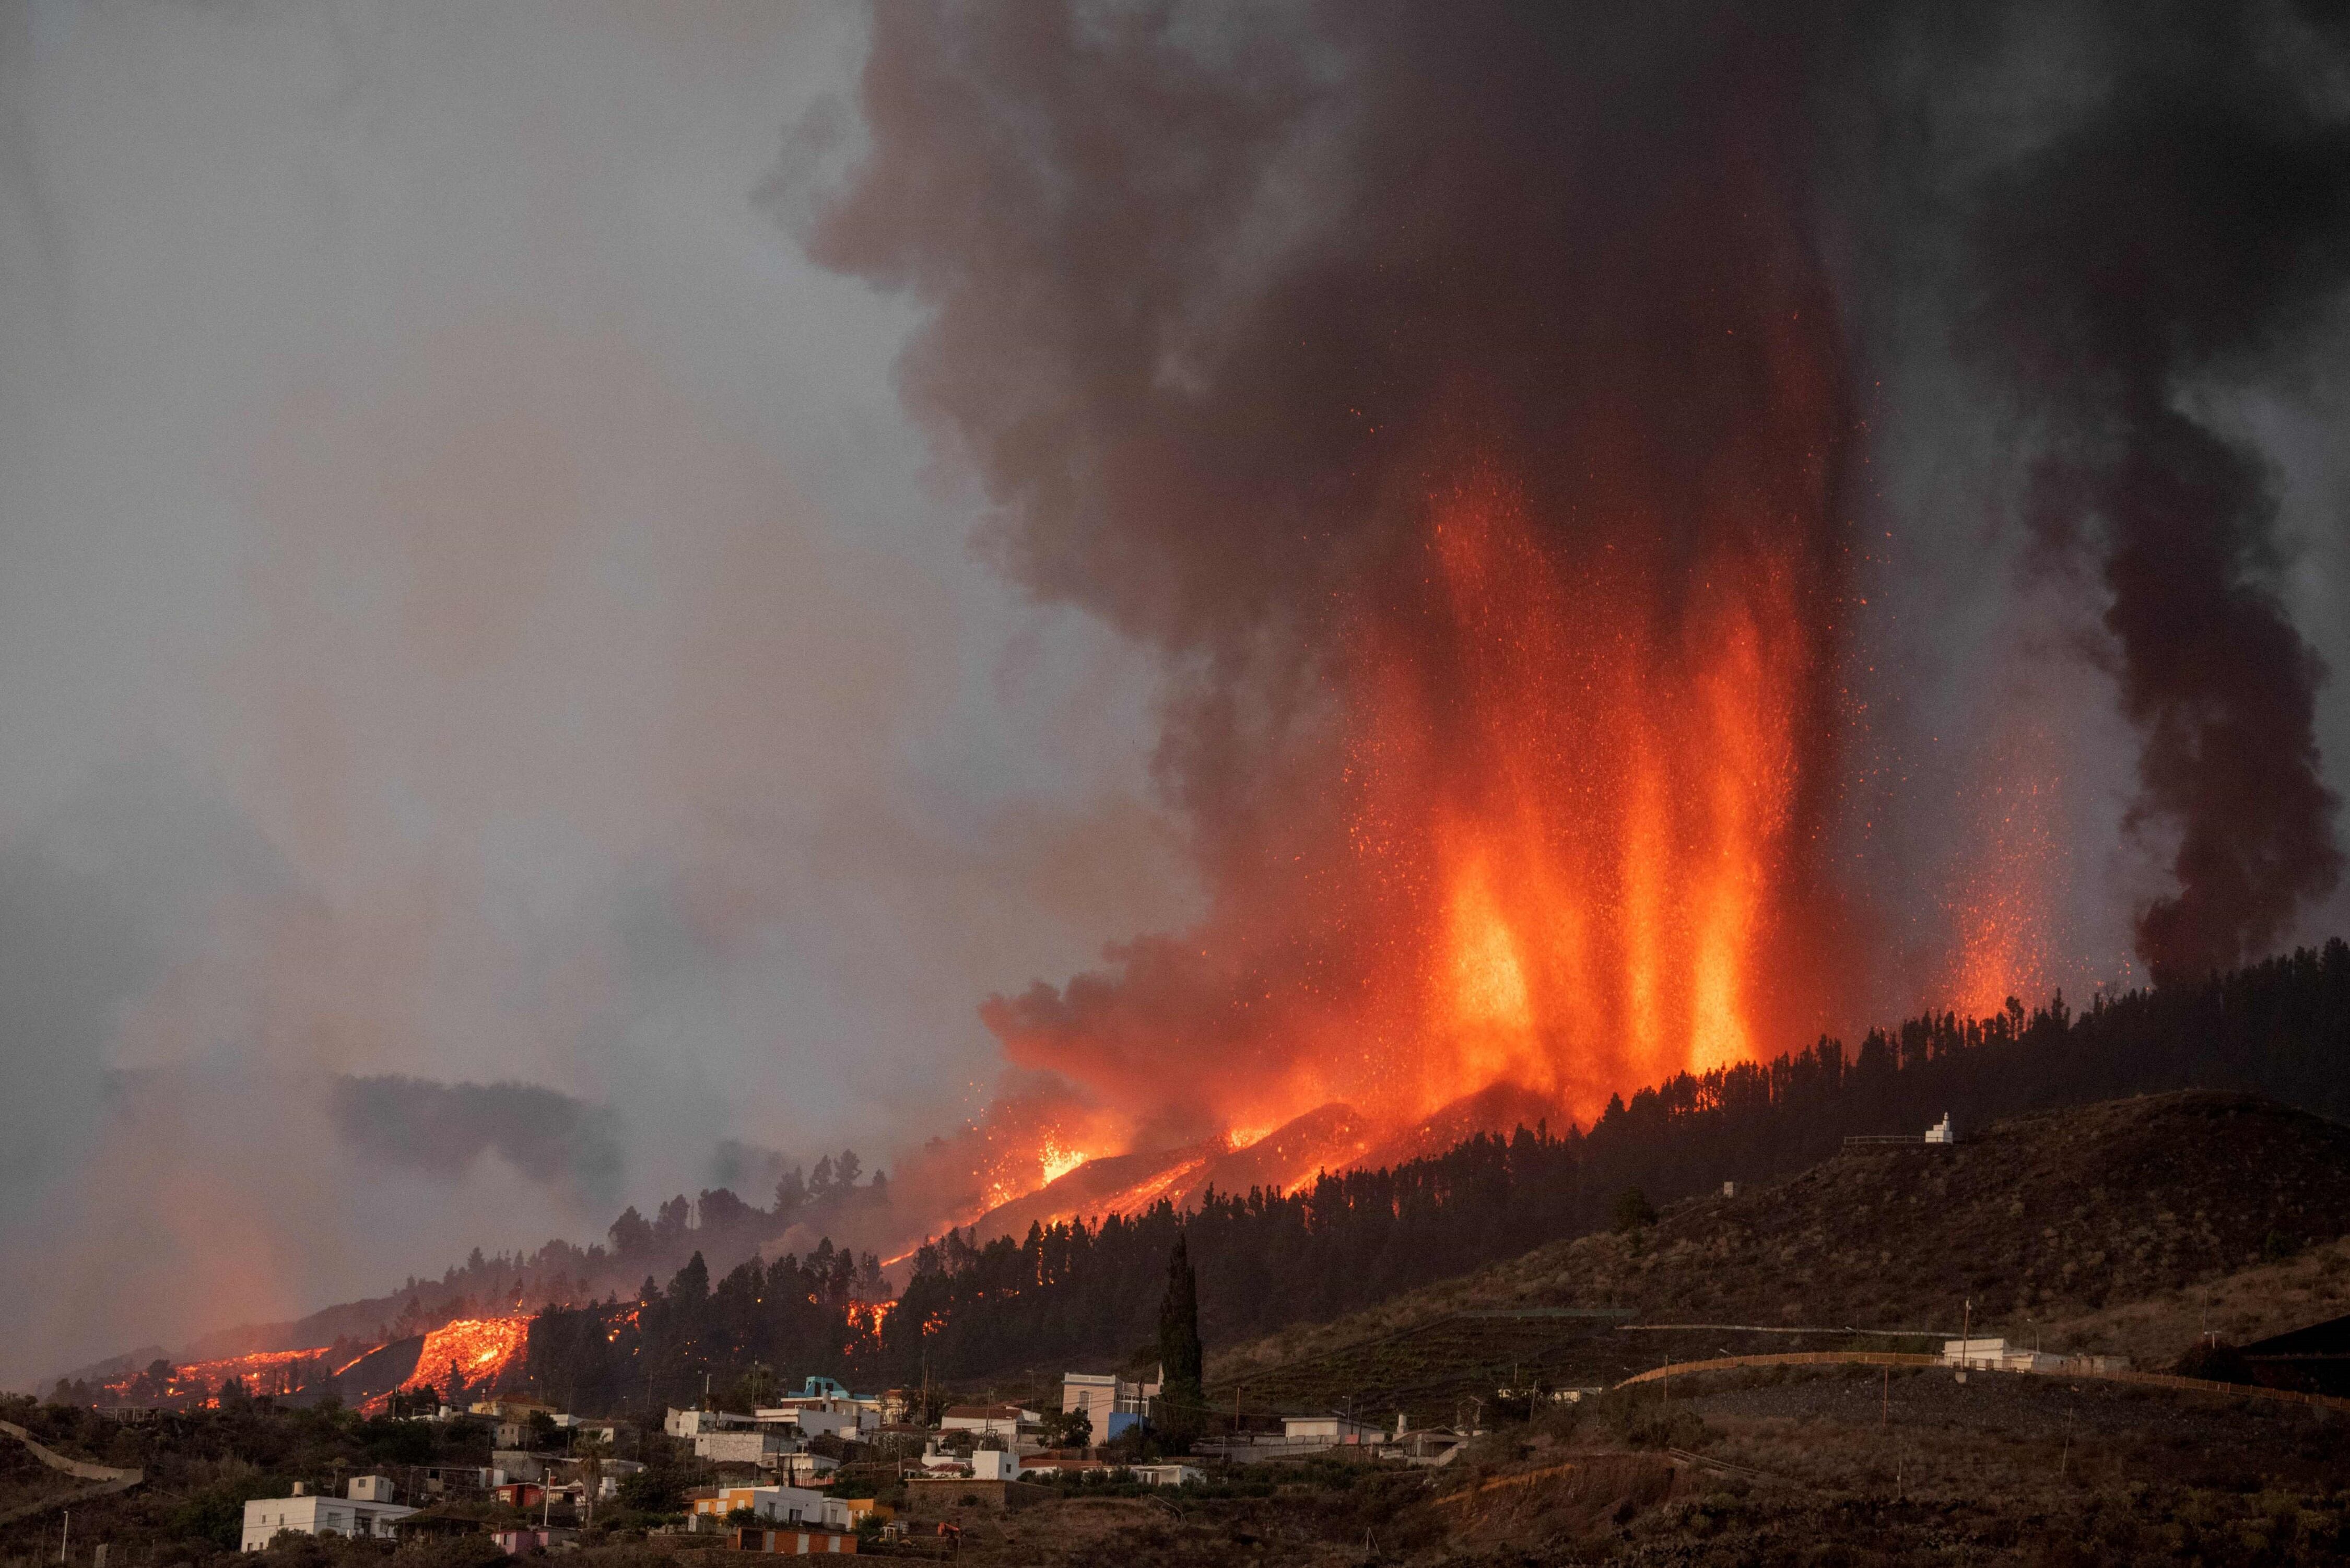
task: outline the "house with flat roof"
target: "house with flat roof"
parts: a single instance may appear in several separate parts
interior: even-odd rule
[[[1063,1383],[1063,1414],[1084,1410],[1090,1421],[1095,1442],[1109,1441],[1136,1425],[1148,1422],[1151,1403],[1161,1391],[1163,1378],[1142,1381],[1127,1380],[1113,1374],[1074,1373],[1065,1373]]]
[[[1355,1420],[1336,1413],[1310,1413],[1283,1417],[1284,1441],[1290,1444],[1318,1443],[1333,1446],[1355,1446],[1377,1444],[1384,1440],[1385,1434],[1378,1426]]]
[[[396,1522],[419,1511],[392,1501],[397,1490],[388,1478],[370,1475],[351,1478],[345,1498],[312,1494],[304,1483],[295,1483],[293,1496],[278,1499],[256,1499],[245,1502],[240,1552],[249,1553],[265,1551],[279,1533],[391,1539]]]

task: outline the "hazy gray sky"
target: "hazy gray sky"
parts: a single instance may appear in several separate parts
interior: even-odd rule
[[[969,550],[970,497],[928,467],[889,380],[909,310],[809,266],[757,193],[806,112],[852,88],[863,23],[846,5],[420,4],[12,6],[0,53],[0,1316],[26,1326],[0,1354],[7,1378],[238,1316],[289,1314],[497,1246],[598,1233],[619,1203],[703,1186],[721,1137],[813,1154],[854,1143],[874,1162],[978,1103],[1000,1071],[973,1005],[985,992],[1084,966],[1107,937],[1180,919],[1191,895],[1147,792],[1148,668],[1074,615],[1027,608]],[[549,1185],[491,1155],[444,1177],[367,1161],[333,1136],[325,1079],[336,1072],[535,1082],[617,1106],[622,1157]]]

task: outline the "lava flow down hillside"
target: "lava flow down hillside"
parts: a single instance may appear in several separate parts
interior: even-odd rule
[[[2132,826],[2174,835],[2176,889],[2140,912],[2138,952],[2152,972],[2196,973],[2270,943],[2339,870],[2311,728],[2314,661],[2255,573],[2267,524],[2254,461],[2159,404],[2210,356],[2260,346],[2265,317],[2340,278],[2324,265],[2271,281],[2226,259],[2302,217],[2199,205],[2199,159],[2134,159],[2122,117],[2183,94],[2207,115],[2162,136],[2228,143],[2339,192],[2314,155],[2340,139],[2330,120],[2200,82],[2195,61],[2269,59],[2254,25],[2174,17],[2195,47],[2140,42],[2095,5],[2066,13],[2112,89],[2049,109],[2057,134],[2025,159],[1978,155],[1931,223],[1899,210],[1903,192],[1950,174],[1894,138],[1852,135],[1897,94],[1903,51],[1947,49],[1951,90],[2002,91],[1993,26],[1970,55],[1924,19],[1711,4],[1606,16],[1566,7],[1359,5],[1215,13],[1061,7],[882,8],[862,85],[869,144],[836,184],[786,192],[818,261],[911,296],[929,313],[899,366],[906,404],[985,485],[984,547],[1040,599],[1083,608],[1164,657],[1160,783],[1187,826],[1207,909],[1192,928],[1112,944],[1102,969],[990,1000],[983,1012],[1014,1071],[987,1116],[927,1158],[974,1178],[982,1209],[1059,1179],[1035,1217],[1182,1195],[1284,1128],[1250,1169],[1276,1183],[1409,1147],[1414,1126],[1595,1116],[1616,1093],[1794,1047],[1860,1013],[1892,940],[1880,899],[1837,866],[1871,827],[1854,785],[1873,484],[1864,330],[1887,314],[1869,291],[1927,246],[1972,373],[2039,420],[2049,451],[2028,508],[2047,556],[2102,580],[2122,709],[2147,746]],[[2008,813],[1957,859],[1994,868],[1946,898],[1930,938],[1985,1007],[2046,973],[2050,826]],[[2221,742],[2266,758],[2282,787],[2253,790]],[[2166,627],[2199,627],[2210,661],[2158,646]]]

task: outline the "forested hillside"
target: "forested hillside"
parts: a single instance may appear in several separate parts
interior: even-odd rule
[[[977,1246],[953,1234],[921,1250],[900,1301],[885,1313],[859,1303],[855,1266],[827,1245],[815,1259],[745,1263],[712,1286],[699,1261],[635,1303],[544,1312],[533,1324],[529,1364],[546,1391],[588,1407],[687,1397],[708,1374],[724,1387],[757,1363],[788,1379],[819,1372],[866,1384],[959,1377],[1127,1359],[1152,1338],[1162,1267],[1178,1225],[1187,1225],[1201,1290],[1202,1330],[1211,1347],[1362,1307],[1405,1290],[1606,1226],[1620,1196],[1635,1187],[1658,1202],[1716,1187],[1725,1179],[1761,1182],[1818,1164],[1855,1132],[1919,1131],[1948,1110],[1964,1130],[2028,1111],[2183,1087],[2244,1089],[2339,1120],[2350,1107],[2350,947],[2338,940],[2194,985],[2132,994],[2074,1014],[2059,999],[2032,1013],[2016,1005],[1987,1021],[1930,1015],[1866,1037],[1856,1052],[1827,1039],[1795,1055],[1676,1079],[1612,1106],[1591,1129],[1523,1128],[1389,1169],[1327,1176],[1297,1191],[1212,1194],[1187,1217],[1164,1205],[1139,1216],[1055,1227]]]

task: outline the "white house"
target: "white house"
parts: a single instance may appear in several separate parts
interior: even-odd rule
[[[750,1428],[754,1423],[751,1417],[730,1412],[695,1408],[680,1409],[672,1407],[667,1410],[664,1419],[664,1432],[671,1438],[694,1438],[705,1432]]]
[[[972,1479],[984,1480],[1017,1480],[1022,1473],[1020,1456],[1015,1450],[975,1449],[971,1456]]]
[[[287,1532],[310,1535],[333,1534],[355,1537],[390,1537],[396,1521],[418,1511],[390,1501],[396,1490],[387,1477],[363,1476],[351,1479],[347,1498],[323,1497],[309,1493],[305,1484],[296,1483],[291,1498],[251,1500],[245,1504],[240,1551],[249,1553],[265,1551],[278,1533]]]
[[[1946,1111],[1940,1122],[1930,1127],[1924,1133],[1924,1141],[1929,1144],[1954,1144],[1957,1140],[1950,1115]]]
[[[1942,1358],[1946,1365],[1972,1369],[2054,1373],[2066,1368],[2064,1357],[2010,1345],[2004,1338],[1969,1338],[1945,1341]]]
[[[851,1439],[880,1425],[879,1401],[828,1397],[787,1399],[775,1406],[759,1408],[755,1417],[761,1427],[780,1427],[795,1430],[802,1438],[834,1434]]]
[[[941,1429],[946,1431],[968,1431],[978,1437],[993,1436],[1009,1439],[1017,1437],[1022,1425],[1041,1426],[1041,1413],[1008,1405],[990,1406],[956,1406],[946,1408],[941,1422]]]
[[[1136,1480],[1151,1485],[1179,1485],[1205,1480],[1205,1471],[1198,1466],[1176,1461],[1149,1462],[1128,1465],[1100,1459],[1046,1457],[1033,1465],[1023,1463],[1018,1473],[1023,1477],[1040,1475],[1131,1475]]]
[[[1332,1413],[1284,1417],[1284,1441],[1290,1443],[1321,1443],[1333,1446],[1355,1446],[1377,1444],[1383,1440],[1384,1434],[1378,1427]]]
[[[847,1500],[830,1497],[816,1490],[786,1486],[723,1487],[691,1494],[691,1505],[694,1514],[722,1520],[738,1509],[750,1509],[764,1522],[776,1525],[810,1525],[846,1530],[854,1527]]]
[[[1178,1485],[1200,1482],[1205,1480],[1205,1471],[1199,1467],[1172,1461],[1139,1463],[1128,1467],[1137,1480],[1156,1486]]]

